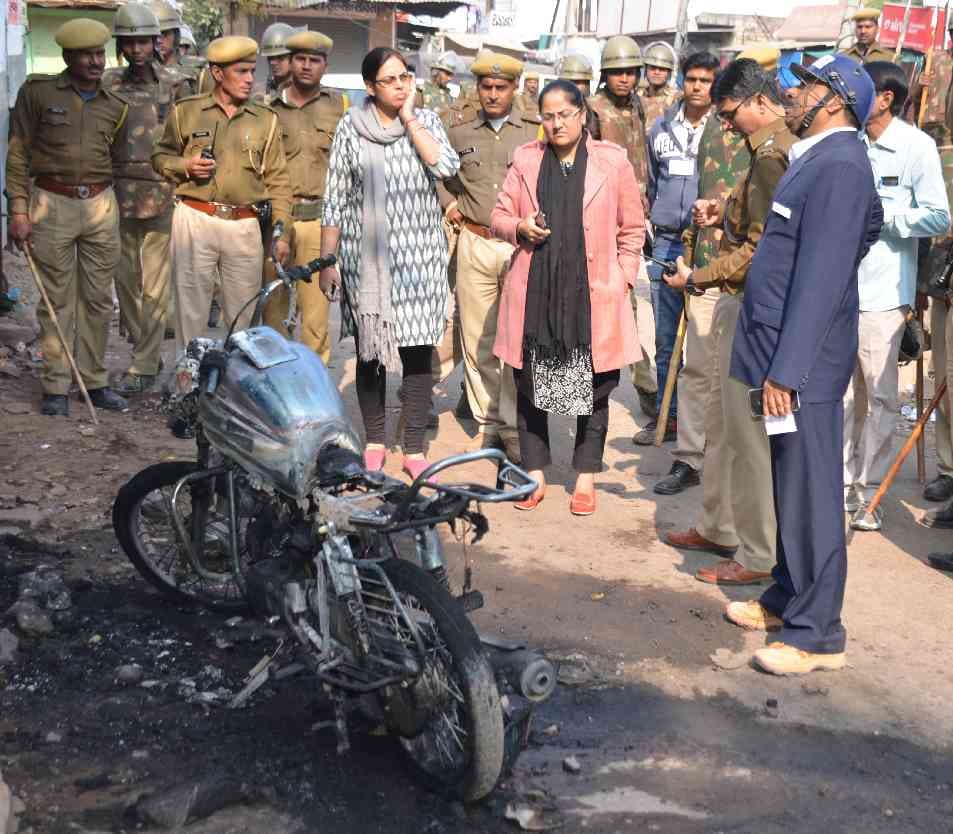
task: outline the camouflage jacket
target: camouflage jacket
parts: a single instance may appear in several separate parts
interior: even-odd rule
[[[681,99],[681,92],[672,86],[667,86],[658,94],[653,94],[651,90],[647,88],[639,93],[645,116],[645,123],[646,135],[650,132],[652,126],[657,119],[664,114],[667,109]]]
[[[774,190],[789,165],[788,152],[797,139],[787,128],[783,119],[779,119],[746,139],[752,158],[747,173],[739,178],[727,199],[721,206],[721,235],[717,249],[717,255],[702,267],[694,269],[694,282],[701,290],[715,285],[732,294],[742,291],[754,252],[762,236],[764,225],[771,207]],[[683,234],[686,260],[691,263],[698,227],[692,227]]]
[[[626,150],[629,161],[633,168],[643,197],[645,197],[648,179],[648,156],[646,134],[646,124],[641,99],[633,94],[627,107],[621,107],[614,102],[607,90],[603,88],[588,100],[589,106],[594,116],[592,134],[594,138],[612,142],[621,146]]]
[[[922,129],[932,137],[938,146],[953,144],[950,137],[953,130],[953,59],[948,52],[935,51],[931,70],[933,78],[927,90],[926,102],[922,115]],[[913,103],[918,106],[921,101],[918,100]]]
[[[165,120],[173,103],[189,94],[188,80],[178,72],[154,62],[149,67],[148,79],[139,80],[133,75],[130,67],[110,69],[104,74],[103,86],[126,102],[129,108],[127,118],[113,148],[113,166],[114,186],[121,217],[144,219],[162,215],[171,207],[174,194],[174,184],[158,175],[151,164],[151,157],[154,141],[161,134]]]
[[[734,132],[722,131],[718,118],[709,118],[699,144],[698,162],[699,168],[699,198],[724,201],[747,170],[752,159],[745,140]],[[697,269],[705,266],[716,256],[723,231],[717,227],[708,227],[701,229],[691,228],[685,233],[692,235],[692,259],[686,258],[686,262]]]
[[[449,108],[453,101],[453,97],[449,89],[441,87],[431,81],[427,81],[422,84],[420,89],[422,104],[424,108],[432,110],[439,113]]]

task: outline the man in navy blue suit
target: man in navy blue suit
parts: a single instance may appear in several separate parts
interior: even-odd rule
[[[856,363],[859,307],[857,270],[860,262],[879,234],[883,215],[866,149],[857,136],[872,107],[876,89],[861,65],[844,56],[825,56],[809,67],[791,67],[802,83],[792,107],[799,112],[795,132],[801,140],[790,148],[791,165],[773,192],[773,205],[750,268],[744,302],[733,345],[731,375],[762,393],[766,425],[788,417],[790,431],[770,436],[774,495],[778,525],[777,564],[773,572],[774,583],[758,601],[730,603],[727,618],[745,628],[780,632],[778,640],[755,653],[755,664],[773,674],[797,674],[844,667],[846,634],[841,619],[847,564],[843,515],[842,401]]]

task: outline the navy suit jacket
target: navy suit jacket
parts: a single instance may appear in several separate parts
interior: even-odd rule
[[[857,267],[879,235],[883,214],[866,149],[856,133],[844,131],[827,136],[791,165],[774,190],[772,206],[748,273],[742,310],[734,338],[730,374],[751,387],[761,387],[766,379],[800,392],[803,402],[835,402],[844,396],[856,363],[859,308]]]

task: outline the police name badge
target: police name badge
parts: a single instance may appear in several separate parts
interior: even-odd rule
[[[688,158],[682,158],[678,159],[671,159],[668,163],[668,172],[670,176],[680,176],[689,177],[694,176],[695,170],[695,163],[694,159]]]

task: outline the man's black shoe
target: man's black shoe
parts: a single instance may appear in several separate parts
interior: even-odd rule
[[[219,324],[221,313],[221,308],[217,300],[213,298],[210,307],[207,325],[210,328],[216,328]]]
[[[69,416],[69,408],[68,397],[65,395],[60,395],[44,394],[41,406],[41,414],[48,416]]]
[[[87,391],[89,392],[90,399],[95,407],[100,409],[120,412],[127,411],[129,407],[126,400],[107,387]]]
[[[940,474],[926,485],[924,489],[924,498],[929,501],[936,502],[948,501],[953,498],[953,477],[946,475]]]
[[[949,572],[953,572],[953,553],[930,553],[927,558],[930,565],[936,569]]]
[[[663,495],[672,495],[677,494],[692,486],[699,485],[700,477],[698,471],[683,461],[676,461],[667,477],[659,481],[654,487],[654,492]]]
[[[953,501],[951,501],[936,510],[926,512],[921,521],[921,525],[929,528],[942,529],[953,529]]]

